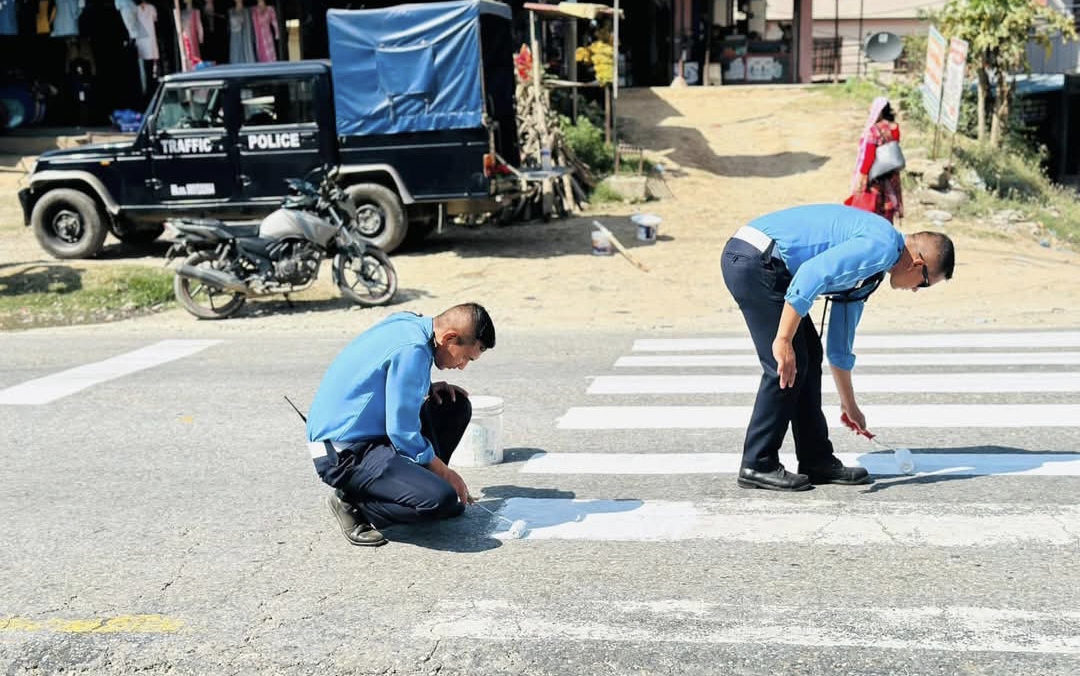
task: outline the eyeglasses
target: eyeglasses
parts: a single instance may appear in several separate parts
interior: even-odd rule
[[[930,286],[930,279],[929,275],[928,268],[924,261],[923,265],[921,267],[921,271],[923,280],[918,286],[917,288],[926,288]],[[923,259],[921,252],[918,254],[920,259]]]

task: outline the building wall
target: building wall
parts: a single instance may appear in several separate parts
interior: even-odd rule
[[[1076,73],[1080,72],[1080,43],[1073,41],[1066,42],[1059,37],[1053,41],[1053,45],[1049,54],[1039,46],[1035,44],[1029,44],[1027,52],[1032,74],[1041,74]]]
[[[928,24],[916,19],[863,20],[861,27],[858,20],[842,19],[838,21],[817,19],[813,23],[814,55],[815,71],[811,76],[813,80],[827,80],[834,76],[832,42],[839,36],[840,45],[838,50],[840,62],[838,77],[842,79],[869,74],[872,70],[882,74],[891,74],[894,69],[892,63],[869,63],[863,57],[863,42],[874,33],[889,32],[901,36],[917,33],[925,33]],[[767,24],[766,38],[780,34],[780,24],[787,21],[769,20]]]

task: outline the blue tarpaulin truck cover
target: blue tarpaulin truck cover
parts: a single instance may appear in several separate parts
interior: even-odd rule
[[[489,0],[456,1],[398,5],[388,8],[364,10],[328,10],[327,20],[338,135],[385,134],[480,127],[485,114],[480,41],[480,17],[489,13],[510,20],[512,14],[508,5]]]

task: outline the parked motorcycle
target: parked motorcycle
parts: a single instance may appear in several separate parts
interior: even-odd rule
[[[199,318],[218,319],[234,315],[250,297],[294,293],[310,287],[316,279],[323,260],[332,257],[332,277],[344,297],[362,306],[376,306],[388,303],[397,291],[397,274],[387,254],[359,234],[356,208],[351,200],[326,171],[318,187],[306,179],[288,179],[289,193],[280,207],[255,225],[228,225],[216,219],[172,219],[164,224],[174,242],[166,257],[166,263],[181,255],[188,256],[177,268],[173,286],[176,297],[187,311]]]

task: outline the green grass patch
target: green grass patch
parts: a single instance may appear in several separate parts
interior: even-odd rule
[[[838,100],[844,100],[862,104],[868,109],[874,98],[885,95],[889,95],[888,88],[871,80],[860,78],[851,78],[841,83],[821,85],[820,91],[829,97]]]
[[[590,204],[613,203],[620,203],[624,201],[621,194],[606,183],[599,183],[590,196]]]
[[[173,272],[169,270],[130,265],[78,267],[61,263],[14,265],[0,271],[0,330],[4,330],[113,321],[162,309],[173,303]]]

